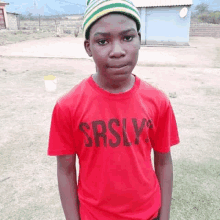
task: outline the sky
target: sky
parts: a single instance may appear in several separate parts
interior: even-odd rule
[[[9,5],[5,7],[8,12],[13,12],[21,14],[26,14],[31,13],[34,15],[51,15],[72,14],[83,14],[86,8],[86,0],[2,0],[5,2],[9,3]],[[193,0],[193,3],[192,10],[194,10],[195,6],[201,3],[206,3],[211,6],[208,8],[211,10],[219,10],[220,12],[220,0]],[[135,0],[133,0],[134,3]],[[142,0],[145,1],[147,0]]]

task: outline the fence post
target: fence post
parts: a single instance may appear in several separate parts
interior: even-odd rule
[[[39,15],[39,31],[40,29],[40,13]]]
[[[55,20],[55,30],[57,34],[57,27],[56,18]]]
[[[17,18],[17,22],[18,30],[20,30],[20,15],[17,15],[16,18]]]

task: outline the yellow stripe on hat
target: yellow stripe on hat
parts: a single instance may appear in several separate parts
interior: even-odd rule
[[[116,8],[112,8],[104,10],[99,13],[95,15],[94,16],[93,18],[89,20],[87,24],[85,25],[83,35],[85,36],[87,30],[90,25],[99,18],[111,12],[123,12],[127,14],[132,14],[137,20],[137,14],[131,10],[123,7],[118,7]],[[114,2],[116,2],[115,0]]]
[[[83,32],[84,37],[86,38],[86,34],[88,29],[91,25],[95,23],[95,21],[106,14],[108,14],[112,12],[118,12],[129,16],[130,15],[133,20],[137,23],[138,31],[140,30],[141,22],[140,14],[138,10],[130,0],[91,0],[89,4],[87,7],[84,17],[82,26]]]
[[[87,20],[91,15],[93,13],[99,9],[105,6],[114,4],[119,3],[124,4],[132,8],[138,12],[136,13],[139,13],[135,6],[134,6],[130,3],[125,0],[109,0],[105,1],[98,1],[93,3],[92,1],[91,4],[96,4],[92,6],[94,7],[89,6],[92,7],[88,10],[90,11],[87,11],[85,15],[85,19],[83,20]]]

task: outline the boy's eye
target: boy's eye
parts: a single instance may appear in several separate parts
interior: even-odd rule
[[[126,38],[126,41],[129,42],[133,40],[134,36],[125,36],[124,39]],[[99,40],[98,43],[100,45],[106,45],[105,41],[106,42],[108,41],[103,39],[101,40]]]
[[[106,45],[102,43],[106,41],[107,40],[101,40],[97,42],[99,43],[97,44],[101,45]],[[101,44],[100,43],[101,41]]]
[[[125,39],[126,37],[129,42],[133,40],[134,36],[126,36],[124,37]],[[129,39],[130,39],[130,40],[129,41]]]

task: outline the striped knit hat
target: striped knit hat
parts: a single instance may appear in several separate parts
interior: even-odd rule
[[[88,32],[90,28],[95,22],[96,21],[103,16],[112,12],[115,12],[120,13],[126,15],[131,18],[136,22],[138,31],[140,30],[141,24],[140,16],[139,12],[132,2],[129,0],[88,0],[87,3],[87,7],[84,15],[82,28],[83,30],[83,36],[86,38],[88,35],[87,30]]]

